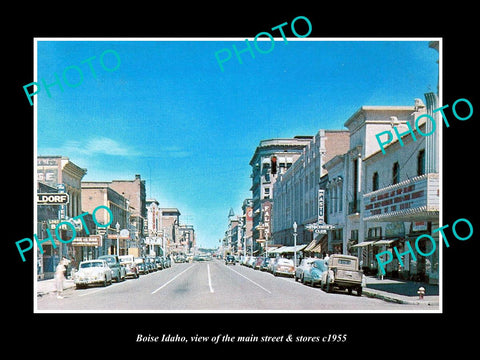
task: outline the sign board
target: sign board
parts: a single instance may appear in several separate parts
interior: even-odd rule
[[[162,245],[162,238],[160,237],[145,237],[145,239],[144,241],[146,245]]]
[[[438,188],[438,178],[424,175],[393,185],[374,191],[363,196],[364,212],[363,220],[367,220],[370,218],[385,218],[411,212],[417,210],[424,208],[428,211],[438,211],[439,207],[439,197],[436,191]]]
[[[324,222],[324,191],[323,189],[319,189],[318,192],[318,218],[317,220],[318,224],[323,224]]]
[[[66,193],[38,193],[37,196],[37,204],[40,205],[64,205],[69,203],[69,195]]]
[[[311,224],[306,224],[304,228],[310,231],[314,231],[319,233],[323,233],[319,231],[327,230],[331,230],[335,229],[335,227],[334,225],[324,224],[313,223]]]
[[[115,240],[117,239],[117,235],[115,234],[108,234],[107,237],[109,239],[115,239]],[[127,240],[131,238],[128,236],[124,237],[126,236],[119,236],[118,239],[125,240]]]
[[[265,237],[269,236],[270,235],[271,223],[271,217],[272,203],[269,201],[267,201],[262,204],[263,212],[263,216],[265,231]]]
[[[74,246],[102,246],[102,237],[99,235],[91,235],[88,237],[75,237],[71,244]]]

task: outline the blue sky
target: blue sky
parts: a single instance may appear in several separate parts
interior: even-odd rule
[[[209,247],[217,246],[226,229],[228,212],[231,207],[239,214],[243,199],[251,197],[250,160],[261,139],[313,135],[320,129],[342,129],[345,121],[362,105],[413,105],[414,98],[424,98],[424,93],[436,90],[438,73],[437,52],[429,48],[427,41],[326,41],[288,38],[287,44],[280,37],[269,54],[259,54],[252,45],[255,59],[248,52],[241,54],[243,64],[239,63],[234,54],[221,71],[214,53],[228,47],[233,54],[232,43],[239,49],[245,49],[244,38],[233,41],[96,41],[89,39],[83,41],[39,40],[37,50],[38,80],[53,85],[56,73],[60,79],[66,68],[65,79],[78,87],[51,85],[50,98],[44,88],[37,94],[37,143],[39,155],[64,155],[89,171],[83,180],[106,181],[117,179],[132,179],[139,173],[147,182],[147,197],[156,198],[162,207],[178,207],[182,214],[181,220],[195,225],[198,245]],[[100,56],[107,50],[113,50],[119,55],[120,65],[116,71],[106,72],[100,64]],[[115,56],[107,52],[103,58],[106,68],[113,68],[117,63]],[[91,64],[96,73],[94,77],[86,60],[95,56]],[[73,66],[79,67],[83,75],[83,82],[78,72]],[[268,48],[267,43],[258,43],[261,49]]]

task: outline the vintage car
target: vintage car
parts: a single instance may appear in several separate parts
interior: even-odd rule
[[[144,258],[142,257],[135,257],[135,261],[138,271],[139,274],[148,274],[149,271],[146,263]]]
[[[115,278],[116,282],[124,281],[126,277],[126,274],[125,267],[120,264],[120,261],[117,255],[103,255],[98,258],[98,259],[105,260],[111,269],[112,271],[112,277]]]
[[[253,268],[256,269],[260,269],[261,266],[265,258],[262,256],[258,256],[260,257],[257,257],[254,264],[253,263]]]
[[[133,255],[121,255],[120,257],[119,255],[120,264],[124,266],[125,268],[127,278],[129,276],[130,276],[134,278],[138,278],[139,276],[138,268]]]
[[[235,265],[236,264],[235,259],[236,258],[232,255],[226,255],[225,260],[225,265],[231,264]]]
[[[323,259],[313,259],[309,266],[305,268],[302,274],[301,280],[303,284],[308,284],[313,287],[317,284],[321,284],[322,274],[326,272],[328,267],[326,261]]]
[[[75,272],[74,277],[74,282],[77,288],[83,288],[93,284],[100,284],[103,286],[105,286],[112,283],[112,272],[109,266],[105,260],[89,260],[87,261],[82,261],[79,265],[79,269]]]
[[[317,260],[314,258],[305,258],[303,259],[302,259],[299,265],[299,266],[296,267],[294,277],[295,281],[302,280],[304,271],[312,266],[313,261]]]
[[[263,260],[262,265],[261,263],[260,270],[263,271],[268,271],[270,262],[273,262],[273,259],[268,257],[265,257]]]
[[[365,284],[363,273],[359,268],[359,262],[357,257],[348,255],[334,254],[328,258],[328,270],[322,274],[321,287],[328,292],[332,291],[334,287],[341,289],[347,289],[349,294],[351,294],[352,290],[356,290],[358,296],[361,296],[363,287]]]
[[[292,260],[285,258],[278,258],[274,260],[273,271],[273,275],[276,276],[281,275],[279,274],[286,275],[294,277],[295,271],[293,260]]]

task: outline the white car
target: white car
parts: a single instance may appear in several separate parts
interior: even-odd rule
[[[79,265],[78,271],[74,275],[74,282],[77,288],[87,287],[88,285],[95,284],[100,284],[103,286],[105,286],[112,283],[112,271],[109,266],[105,260],[89,260],[87,261],[82,261]]]
[[[295,272],[295,270],[293,260],[288,259],[284,258],[279,258],[274,262],[273,269],[273,275],[276,276],[279,274],[287,275],[290,276],[294,276]]]
[[[138,278],[139,276],[138,269],[133,255],[121,255],[119,256],[120,264],[124,266],[126,272],[125,276],[131,276],[134,278]]]

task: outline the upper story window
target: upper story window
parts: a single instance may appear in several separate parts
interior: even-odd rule
[[[425,150],[420,150],[417,157],[417,176],[419,176],[425,174]]]
[[[378,172],[374,172],[372,179],[372,191],[378,190],[379,188],[379,177]]]
[[[396,184],[400,182],[400,169],[398,161],[393,164],[392,173],[392,184]]]

